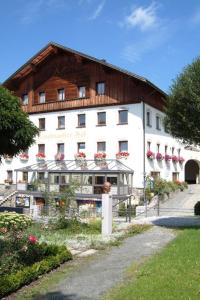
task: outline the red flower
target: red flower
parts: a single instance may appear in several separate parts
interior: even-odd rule
[[[146,157],[152,160],[155,158],[155,154],[150,150],[148,150],[146,155],[148,156]]]
[[[44,153],[42,152],[38,152],[40,153],[36,154],[36,157],[39,158],[45,158],[46,157]]]
[[[38,241],[36,236],[32,235],[29,235],[28,240],[31,244],[34,244],[38,242],[36,241]]]

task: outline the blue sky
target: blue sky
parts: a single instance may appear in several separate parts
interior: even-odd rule
[[[129,70],[147,78],[163,90],[168,91],[172,81],[185,65],[191,63],[193,59],[200,55],[200,0],[162,0],[158,1],[128,0],[0,0],[0,82],[2,82],[31,57],[50,41],[54,41],[63,45],[107,61],[121,67]]]

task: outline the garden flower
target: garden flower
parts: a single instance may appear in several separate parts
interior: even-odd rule
[[[32,235],[31,235],[28,237],[28,241],[32,244],[38,243],[37,242],[37,237],[36,237]]]

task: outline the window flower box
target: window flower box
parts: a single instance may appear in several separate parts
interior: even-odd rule
[[[178,161],[178,157],[176,155],[172,155],[172,159],[173,163],[177,163]]]
[[[173,158],[169,155],[167,154],[166,153],[164,158],[166,162],[168,162]]]
[[[19,156],[20,160],[23,162],[27,162],[29,158],[29,155],[26,153],[21,153]]]
[[[162,161],[164,158],[162,154],[158,152],[156,155],[156,159],[159,161]]]
[[[102,161],[106,159],[106,153],[102,152],[99,152],[94,154],[94,159],[97,161]]]
[[[178,161],[180,164],[184,164],[182,163],[186,160],[182,157],[178,157]]]
[[[44,153],[40,152],[37,154],[36,155],[36,159],[39,161],[44,161],[46,157]]]
[[[119,159],[127,159],[129,155],[130,154],[126,151],[120,151],[122,152],[118,152],[116,155],[116,158]]]
[[[55,155],[55,159],[56,161],[60,161],[64,160],[64,153],[58,153]]]
[[[86,156],[87,155],[83,152],[77,152],[79,153],[75,154],[75,160],[80,161],[81,161],[85,160]]]
[[[147,154],[147,158],[151,160],[155,159],[155,154],[150,150],[148,150],[146,156]]]

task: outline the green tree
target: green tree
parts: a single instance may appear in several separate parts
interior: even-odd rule
[[[4,155],[14,156],[27,149],[34,143],[34,137],[38,134],[38,130],[36,126],[30,121],[27,114],[22,111],[19,98],[15,96],[8,90],[1,86],[0,87],[0,159]]]
[[[174,137],[179,139],[188,144],[200,144],[200,58],[197,58],[193,63],[185,67],[181,73],[177,77],[173,82],[170,91],[167,103],[166,113],[165,124],[169,131]]]

